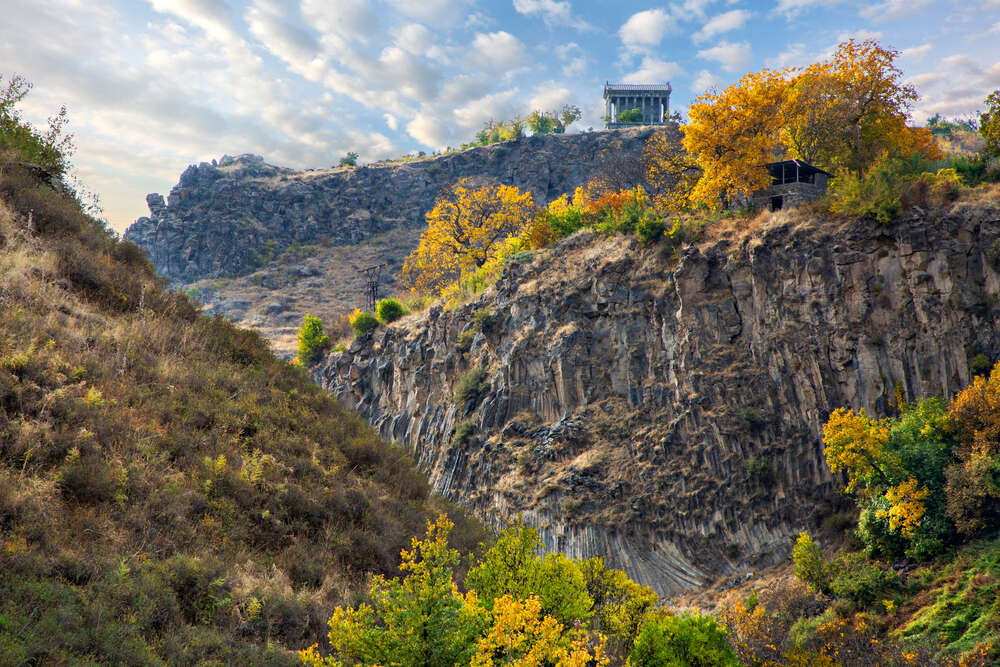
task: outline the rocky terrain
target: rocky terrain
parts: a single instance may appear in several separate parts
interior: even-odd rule
[[[971,368],[1000,358],[1000,273],[1000,210],[995,199],[915,215],[890,226],[824,221],[794,210],[717,224],[700,243],[673,254],[639,246],[634,237],[605,238],[581,232],[525,263],[511,263],[498,283],[476,301],[448,312],[436,306],[361,338],[314,369],[316,379],[349,406],[357,408],[387,438],[406,444],[435,489],[495,523],[519,514],[540,530],[548,547],[576,556],[599,555],[664,593],[675,593],[723,576],[733,577],[787,558],[793,536],[803,529],[839,529],[836,484],[822,461],[821,426],[832,409],[844,405],[890,415],[899,396],[948,395],[970,382]]]
[[[417,244],[428,211],[440,189],[464,177],[479,183],[503,183],[532,191],[536,203],[544,203],[590,180],[610,158],[618,163],[638,160],[651,128],[534,137],[425,158],[325,170],[296,171],[267,164],[260,156],[242,155],[187,167],[167,198],[155,193],[146,197],[151,216],[139,218],[124,235],[147,251],[158,272],[185,289],[193,288],[210,309],[264,333],[286,357],[292,353],[295,329],[307,311],[328,320],[363,304],[363,281],[357,270],[378,263],[388,264],[382,274],[382,292],[390,294],[403,259]]]

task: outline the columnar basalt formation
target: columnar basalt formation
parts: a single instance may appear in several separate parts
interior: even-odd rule
[[[822,461],[821,427],[831,410],[845,405],[882,415],[892,413],[897,396],[949,395],[969,382],[971,357],[1000,358],[1000,274],[1000,212],[995,201],[913,216],[890,226],[809,219],[806,211],[773,213],[754,233],[735,231],[681,250],[677,256],[641,246],[631,237],[574,236],[525,264],[511,263],[496,286],[475,302],[447,312],[436,306],[359,340],[315,371],[317,380],[373,423],[384,437],[401,442],[413,452],[435,489],[497,524],[519,514],[539,529],[548,547],[577,556],[598,555],[666,594],[786,559],[793,536],[836,512],[837,484]]]
[[[214,164],[191,165],[166,199],[155,193],[146,197],[151,216],[138,219],[125,233],[125,238],[146,249],[159,273],[182,283],[248,273],[294,244],[353,245],[396,228],[423,229],[426,214],[441,189],[464,177],[475,182],[513,185],[531,191],[537,204],[545,203],[585,183],[601,169],[601,156],[610,151],[639,159],[650,128],[604,131],[534,137],[416,160],[318,171],[296,171],[269,165],[259,156],[226,157]]]

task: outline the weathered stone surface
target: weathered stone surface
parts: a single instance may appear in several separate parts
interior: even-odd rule
[[[814,527],[836,507],[835,484],[822,460],[820,429],[831,409],[845,405],[887,415],[898,387],[906,397],[951,394],[970,381],[969,357],[979,353],[1000,359],[999,275],[987,256],[1000,237],[1000,214],[996,202],[928,214],[883,228],[864,221],[840,227],[777,212],[753,234],[722,236],[682,250],[675,259],[628,238],[573,237],[527,264],[511,264],[498,283],[475,302],[447,313],[434,306],[331,355],[316,373],[317,381],[368,418],[386,438],[406,444],[436,489],[496,523],[520,513],[540,531],[548,547],[578,556],[599,555],[665,594],[785,559],[796,532]],[[458,407],[452,397],[462,375],[480,364],[488,370],[482,399]],[[472,312],[486,307],[497,316],[499,326],[477,335],[466,352],[456,350],[458,335],[472,326]],[[474,437],[452,443],[454,426],[465,419],[476,425]]]
[[[354,245],[397,227],[423,229],[425,217],[440,189],[466,176],[477,182],[514,185],[532,192],[537,203],[545,203],[586,182],[595,174],[602,150],[613,149],[638,158],[651,128],[533,137],[415,161],[300,172],[266,164],[259,155],[226,156],[216,164],[203,163],[187,167],[166,201],[157,193],[146,197],[151,215],[137,219],[125,233],[125,238],[145,248],[159,273],[184,284],[201,279],[244,274],[260,266],[262,258],[279,254],[293,244]]]

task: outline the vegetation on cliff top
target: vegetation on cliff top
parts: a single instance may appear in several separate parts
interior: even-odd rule
[[[297,369],[275,358],[259,335],[201,315],[185,296],[167,291],[140,249],[117,238],[74,199],[21,163],[36,159],[36,151],[8,139],[36,135],[19,120],[14,131],[0,127],[0,430],[0,664],[288,664],[298,662],[293,651],[320,640],[330,608],[359,599],[368,573],[394,575],[405,540],[443,508],[405,453],[382,442],[358,414],[346,411]],[[451,539],[470,548],[483,533],[458,510],[448,509],[460,526]]]

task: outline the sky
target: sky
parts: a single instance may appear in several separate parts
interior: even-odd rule
[[[97,196],[112,227],[120,231],[146,211],[145,193],[167,193],[187,165],[231,154],[257,153],[271,163],[298,168],[328,168],[352,150],[365,162],[467,143],[486,121],[575,103],[584,115],[571,131],[602,127],[604,82],[671,82],[671,109],[683,112],[699,94],[731,85],[747,72],[767,67],[800,66],[822,60],[845,38],[871,38],[902,52],[897,62],[921,96],[912,113],[915,124],[935,113],[967,119],[1000,84],[1000,0],[684,0],[668,3],[561,0],[44,0],[0,0],[0,75],[23,74],[35,87],[21,107],[25,117],[40,125],[64,103],[68,108],[77,147],[74,175]]]

